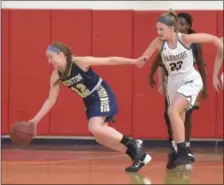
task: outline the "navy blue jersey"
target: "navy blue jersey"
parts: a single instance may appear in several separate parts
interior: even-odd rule
[[[64,73],[59,70],[58,72],[60,81],[62,81],[65,86],[66,86],[83,98],[83,102],[85,106],[86,110],[86,115],[88,120],[94,117],[105,117],[105,122],[115,122],[114,117],[117,113],[117,103],[116,98],[112,90],[109,85],[96,74],[91,68],[86,72],[84,71],[78,66],[73,62],[67,66],[66,72],[64,72]]]
[[[65,86],[66,86],[83,98],[88,96],[99,81],[100,78],[99,77],[91,68],[86,72],[81,69],[73,62],[71,62],[67,68],[66,72],[62,73],[59,69],[58,73],[59,73],[60,82],[61,80]]]

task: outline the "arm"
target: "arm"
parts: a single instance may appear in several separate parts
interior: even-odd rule
[[[214,65],[213,78],[218,78],[218,74],[220,70],[221,66],[223,62],[223,59],[218,56],[218,51],[217,51]],[[223,42],[223,36],[220,40]]]
[[[161,64],[162,63],[162,59],[160,53],[158,53],[154,60],[150,69],[149,78],[149,82],[152,88],[154,88],[156,84],[155,83],[154,79],[154,75],[156,71]]]
[[[221,91],[219,90],[223,85],[223,72],[221,78],[222,82],[222,86],[220,83],[218,76],[221,66],[221,65],[223,62],[223,58],[221,58],[218,56],[218,52],[217,52],[214,65],[213,78],[213,85],[217,92],[219,93]]]
[[[79,65],[87,67],[95,65],[117,65],[134,64],[142,63],[146,62],[146,57],[141,57],[137,59],[133,59],[121,57],[93,57],[87,56],[89,57],[75,57],[75,60]]]
[[[50,79],[50,88],[49,95],[47,99],[44,103],[40,110],[33,119],[28,122],[33,122],[36,126],[40,120],[49,112],[56,102],[57,97],[59,93],[60,88],[60,84],[59,83],[55,84],[55,83],[59,78],[59,77],[56,71],[53,71],[53,72]]]
[[[183,34],[183,38],[184,42],[188,43],[190,45],[193,43],[213,43],[217,48],[217,57],[222,59],[223,57],[223,44],[221,40],[217,37],[213,35],[204,33],[196,33],[194,34]]]
[[[158,76],[159,86],[158,90],[161,95],[164,93],[164,67],[160,66],[158,70]]]
[[[158,77],[159,85],[160,87],[164,86],[164,69],[161,65],[158,70]]]
[[[156,38],[152,41],[148,47],[144,52],[142,55],[143,56],[147,56],[148,58],[148,60],[159,47],[160,49],[161,42],[158,37]]]
[[[204,88],[203,89],[203,98],[206,99],[207,97],[207,85],[206,72],[205,65],[204,61],[202,57],[202,53],[201,46],[198,44],[196,44],[195,57],[199,72],[202,78]]]
[[[216,90],[219,92],[219,88],[220,84],[218,79],[216,75],[217,75],[220,68],[219,66],[223,59],[223,42],[217,37],[213,35],[202,33],[198,34],[192,34],[184,35],[184,40],[187,41],[188,44],[195,43],[213,43],[216,47],[217,45],[217,50],[214,70],[213,77],[213,84]]]

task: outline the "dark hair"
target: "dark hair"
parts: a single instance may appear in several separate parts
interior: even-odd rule
[[[165,18],[170,20],[170,22],[171,22],[175,29],[176,32],[177,30],[177,26],[178,18],[174,10],[173,9],[169,9],[166,13],[163,14],[159,17],[165,17]]]
[[[195,33],[195,32],[192,28],[193,17],[188,13],[186,12],[180,12],[180,14],[179,12],[177,16],[178,16],[179,19],[180,17],[185,19],[188,25],[189,25],[188,34]]]
[[[72,51],[68,46],[61,42],[57,41],[53,42],[50,44],[50,45],[58,49],[62,52],[63,52],[63,53],[65,56],[67,60],[66,59],[67,63],[73,62],[72,61],[73,54]]]
[[[73,55],[72,51],[68,46],[61,42],[57,41],[53,42],[49,45],[52,46],[60,50],[65,55],[67,64],[66,67],[66,71],[68,71],[68,69],[70,66],[72,62]],[[60,78],[53,84],[55,85],[59,83],[60,79]]]

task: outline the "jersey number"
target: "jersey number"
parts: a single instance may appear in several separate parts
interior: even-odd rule
[[[176,63],[170,63],[170,65],[171,69],[170,67],[171,71],[175,71],[176,69],[176,71],[180,70],[183,63],[183,61],[179,61]]]
[[[82,97],[84,97],[88,96],[90,92],[86,87],[85,85],[81,84],[77,84],[76,87],[77,88],[71,87],[71,90],[76,92],[76,93]]]

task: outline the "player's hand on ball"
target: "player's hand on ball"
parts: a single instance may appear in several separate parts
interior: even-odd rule
[[[136,65],[138,68],[142,68],[148,60],[148,57],[144,56],[142,56],[137,59]]]
[[[36,129],[37,125],[35,121],[31,119],[32,120],[27,121],[28,124],[32,124],[32,125],[35,129],[35,136],[36,134]]]

